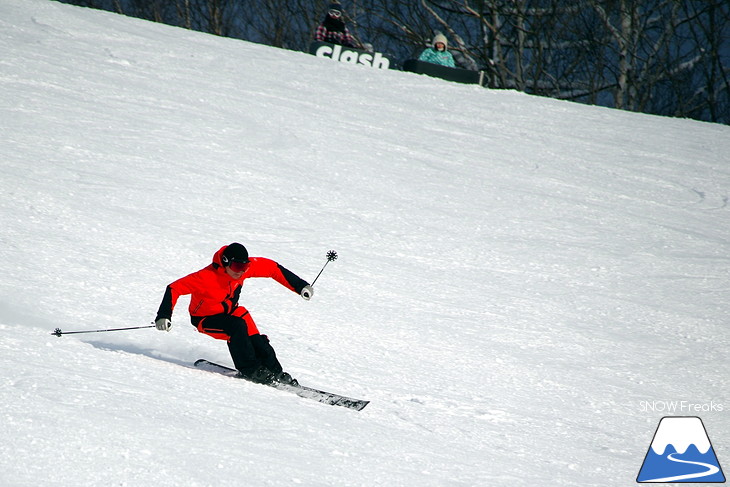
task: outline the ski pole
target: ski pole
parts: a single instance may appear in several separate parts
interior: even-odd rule
[[[331,250],[327,252],[326,256],[327,260],[322,268],[319,273],[314,280],[311,285],[314,286],[315,283],[324,270],[324,269],[329,262],[336,260],[338,256],[336,251],[335,250]]]
[[[155,325],[149,325],[147,326],[142,326],[121,328],[107,329],[94,330],[80,331],[70,331],[64,332],[59,328],[57,328],[50,334],[60,337],[63,335],[68,334],[94,333],[128,330],[148,328],[155,328]]]

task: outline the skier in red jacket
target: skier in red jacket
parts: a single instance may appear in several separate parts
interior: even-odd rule
[[[169,331],[171,327],[171,317],[175,305],[180,295],[191,295],[189,310],[192,324],[200,332],[226,341],[235,366],[241,376],[254,382],[267,384],[276,381],[287,384],[297,384],[290,374],[284,372],[266,335],[260,333],[254,321],[246,308],[238,305],[243,282],[246,278],[265,277],[272,278],[289,289],[301,295],[307,301],[313,296],[313,287],[287,269],[272,260],[260,257],[249,257],[246,248],[239,243],[232,243],[216,251],[211,264],[168,285],[154,323],[159,331]]]

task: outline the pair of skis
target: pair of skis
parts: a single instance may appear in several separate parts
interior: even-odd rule
[[[292,393],[304,398],[314,400],[321,403],[335,406],[339,406],[359,411],[370,403],[366,400],[356,399],[299,385],[293,385],[277,383],[273,383],[268,386],[284,391]],[[218,373],[232,377],[237,377],[238,370],[203,359],[199,359],[194,363],[195,367],[212,372]]]

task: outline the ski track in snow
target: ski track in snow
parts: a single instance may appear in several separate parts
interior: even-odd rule
[[[641,411],[640,401],[681,400],[728,405],[727,349],[730,294],[729,127],[649,116],[457,84],[401,72],[384,72],[43,0],[4,0],[0,5],[0,191],[0,405],[0,485],[11,487],[87,485],[166,486],[302,485],[313,486],[621,486],[633,483],[660,413]],[[361,413],[335,408],[192,368],[197,357],[230,365],[226,344],[198,334],[187,321],[187,298],[178,301],[170,334],[147,330],[54,337],[50,332],[146,325],[153,318],[167,283],[208,264],[215,249],[240,240],[252,254],[273,258],[307,280],[315,277],[331,248],[341,256],[323,272],[309,303],[270,280],[247,280],[241,300],[271,339],[283,364],[302,384],[372,401]],[[727,456],[730,429],[726,411],[701,413],[721,459]]]

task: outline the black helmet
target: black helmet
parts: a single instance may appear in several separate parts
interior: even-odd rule
[[[234,242],[227,246],[223,252],[221,258],[222,263],[224,267],[229,266],[232,262],[247,263],[249,262],[248,253],[246,249],[242,244]]]

